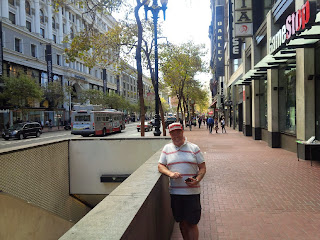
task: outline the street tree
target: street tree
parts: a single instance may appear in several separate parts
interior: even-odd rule
[[[43,100],[43,92],[41,88],[35,79],[34,79],[22,72],[18,72],[17,76],[3,77],[4,84],[2,93],[0,93],[0,98],[2,99],[12,106],[16,108],[21,110],[23,119],[24,119],[28,110],[31,107]]]
[[[179,118],[180,116],[179,112],[184,120],[185,112],[184,101],[185,103],[187,98],[186,93],[188,85],[191,92],[192,83],[196,74],[202,72],[206,71],[205,63],[203,62],[202,57],[205,55],[204,50],[204,45],[200,44],[200,45],[195,44],[190,41],[180,45],[163,45],[160,55],[161,56],[160,69],[163,75],[163,79],[167,86],[169,86],[171,90],[171,95],[178,98],[177,115]]]
[[[78,98],[81,104],[85,104],[88,102],[93,105],[103,105],[104,103],[104,95],[102,91],[95,89],[85,89],[87,90],[82,90],[80,94],[79,98]]]
[[[67,86],[68,85],[63,86],[60,81],[55,81],[51,82],[48,82],[43,88],[44,96],[49,102],[49,108],[50,108],[55,111],[62,107],[63,103],[66,102],[67,99],[69,99],[68,94],[70,91],[71,87]],[[60,123],[58,120],[58,128],[59,130]]]

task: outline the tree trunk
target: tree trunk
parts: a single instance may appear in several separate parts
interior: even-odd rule
[[[143,30],[141,22],[139,15],[139,9],[140,9],[142,5],[139,0],[137,0],[137,5],[135,8],[134,13],[135,11],[135,16],[138,28],[138,41],[136,51],[136,60],[137,66],[138,80],[137,78],[139,96],[140,108],[140,116],[141,126],[140,130],[141,132],[141,136],[145,136],[145,130],[144,125],[145,119],[144,100],[143,90],[142,73],[141,53],[142,43],[142,34]]]

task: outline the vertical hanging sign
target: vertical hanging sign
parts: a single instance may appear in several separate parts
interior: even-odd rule
[[[252,0],[234,0],[235,8],[235,16],[234,20],[235,24],[234,30],[235,28],[235,37],[251,37],[253,34],[253,21],[252,4]]]
[[[233,5],[232,1],[229,1],[229,47],[230,47],[229,51],[230,55],[229,58],[232,59],[240,59],[241,57],[241,39],[236,37],[234,37],[233,20],[233,16],[234,12],[233,9]]]
[[[107,93],[107,78],[106,69],[103,69],[103,92],[106,93]]]
[[[224,76],[224,72],[225,68],[224,63],[224,6],[216,6],[216,45],[217,43],[216,50],[216,57],[215,61],[216,65],[216,77]]]
[[[52,48],[51,44],[47,44],[46,47],[46,56],[47,66],[48,82],[53,82],[52,71]]]
[[[116,78],[117,80],[117,92],[119,96],[120,94],[120,78],[118,74]]]
[[[2,36],[3,38],[2,33],[2,23],[0,20],[0,76],[4,75],[3,74],[3,43]]]

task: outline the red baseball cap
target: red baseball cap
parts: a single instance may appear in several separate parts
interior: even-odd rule
[[[170,124],[169,127],[169,132],[176,130],[183,130],[183,128],[182,124],[181,124],[177,122]]]

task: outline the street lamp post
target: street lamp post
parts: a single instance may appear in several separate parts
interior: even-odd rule
[[[155,70],[154,74],[155,80],[155,127],[154,136],[159,136],[161,135],[160,126],[159,105],[159,101],[158,82],[158,54],[157,33],[157,27],[158,17],[160,10],[162,10],[164,15],[164,21],[165,19],[165,12],[167,8],[167,6],[168,0],[160,0],[162,6],[158,6],[158,0],[153,0],[153,4],[149,7],[150,0],[147,0],[144,6],[145,10],[145,16],[147,21],[147,12],[150,10],[152,13],[153,17],[154,31],[155,51]]]

